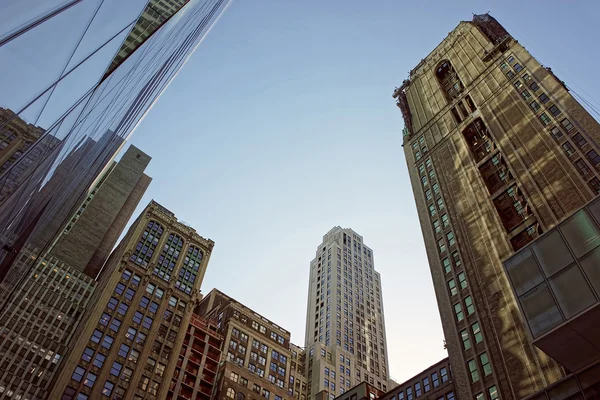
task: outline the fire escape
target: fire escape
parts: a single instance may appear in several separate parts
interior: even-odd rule
[[[505,230],[509,236],[512,247],[515,251],[521,248],[534,239],[541,233],[537,220],[526,199],[516,182],[502,155],[482,120],[478,118],[464,129],[463,133],[474,159]]]

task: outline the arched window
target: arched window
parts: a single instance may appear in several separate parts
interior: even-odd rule
[[[226,394],[227,397],[233,399],[235,398],[235,394],[236,394],[235,390],[232,388],[228,388]]]
[[[182,267],[179,272],[179,276],[175,285],[175,287],[184,292],[190,295],[197,277],[203,255],[202,251],[198,248],[194,246],[190,246],[188,249],[187,254]]]
[[[236,398],[236,400],[245,400],[245,396],[242,392],[238,392]]]
[[[436,70],[436,76],[443,90],[448,101],[455,99],[462,93],[464,87],[453,67],[448,60],[443,60],[439,65]]]
[[[134,252],[130,258],[133,262],[146,268],[163,233],[163,227],[155,221],[150,221],[138,243]]]
[[[175,234],[171,233],[168,238],[164,246],[153,272],[164,280],[168,282],[170,281],[173,270],[176,264],[184,243],[182,238]]]

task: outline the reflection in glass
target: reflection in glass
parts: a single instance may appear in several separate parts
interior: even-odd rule
[[[533,336],[536,337],[548,331],[564,321],[546,283],[542,283],[534,289],[519,298],[523,310],[530,327]]]
[[[561,225],[560,229],[564,235],[569,245],[573,250],[576,257],[580,257],[600,244],[600,232],[595,224],[583,208],[576,213]]]
[[[530,249],[526,249],[505,262],[505,266],[516,292],[517,296],[519,296],[537,285],[543,281],[543,277],[536,261]]]
[[[534,252],[539,262],[547,277],[551,276],[573,262],[573,258],[568,248],[557,230],[554,230],[536,241],[532,246]]]
[[[595,298],[590,287],[584,278],[582,273],[576,265],[574,265],[549,280],[552,291],[559,303],[560,307],[567,319],[582,311],[596,302]]]
[[[591,284],[594,290],[595,290],[596,296],[600,296],[600,247],[594,250],[580,261],[581,266],[584,272]]]

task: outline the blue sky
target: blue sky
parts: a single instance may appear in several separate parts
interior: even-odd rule
[[[600,34],[596,19],[600,4],[593,1],[447,1],[235,0],[189,62],[136,131],[131,141],[154,158],[147,172],[154,180],[140,206],[140,211],[152,197],[217,244],[202,288],[205,294],[215,286],[292,332],[292,340],[303,346],[309,264],[324,234],[336,224],[356,230],[374,251],[376,269],[381,272],[391,376],[402,382],[445,356],[442,331],[401,144],[402,117],[390,94],[407,76],[408,72],[424,57],[462,20],[470,20],[473,13],[490,12],[524,45],[563,80],[599,100],[597,40]]]

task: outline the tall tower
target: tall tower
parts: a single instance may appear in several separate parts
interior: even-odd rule
[[[374,270],[373,251],[363,243],[363,238],[352,230],[334,226],[323,238],[322,244],[318,246],[315,258],[311,260],[305,338],[307,361],[308,398],[334,398],[364,380],[382,391],[387,391],[388,365],[384,315],[380,275]]]
[[[561,377],[564,373],[557,364],[534,346],[526,332],[502,265],[503,261],[596,196],[600,189],[600,126],[573,97],[566,85],[557,78],[550,69],[543,66],[492,17],[486,14],[474,16],[472,21],[462,22],[425,58],[411,71],[409,77],[393,94],[405,120],[404,150],[423,234],[457,391],[458,398],[517,399],[524,398]]]
[[[103,396],[114,398],[143,398],[149,394],[158,398],[166,398],[195,304],[200,299],[199,291],[208,263],[214,242],[203,238],[192,228],[177,221],[174,214],[157,203],[152,201],[133,224],[102,270],[93,296],[75,335],[68,354],[62,365],[49,398],[76,398],[80,392],[82,398],[99,399]]]

